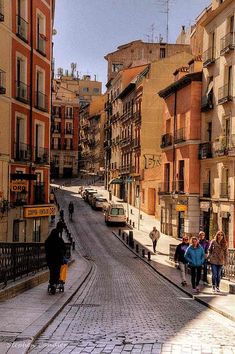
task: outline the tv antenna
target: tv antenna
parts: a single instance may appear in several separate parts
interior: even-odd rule
[[[171,0],[157,0],[157,3],[160,5],[164,6],[163,12],[162,10],[161,13],[165,13],[166,15],[166,43],[168,43],[169,37],[169,5]]]

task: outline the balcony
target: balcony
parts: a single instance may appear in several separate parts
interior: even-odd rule
[[[158,193],[159,195],[170,194],[170,181],[167,181],[163,182],[159,184],[159,188]]]
[[[132,147],[133,149],[137,149],[140,148],[140,139],[136,138],[132,140]]]
[[[40,182],[38,183],[34,186],[34,204],[44,204],[46,202],[45,199],[45,183]]]
[[[126,174],[130,173],[131,169],[131,165],[129,164],[125,164],[127,165],[122,165],[119,167],[120,173],[121,174]]]
[[[206,112],[212,109],[213,109],[213,92],[209,92],[211,93],[202,97],[201,106],[201,112]]]
[[[221,39],[220,44],[221,42],[220,51],[220,55],[224,55],[228,53],[229,51],[234,50],[235,45],[234,44],[234,32],[230,32],[227,34],[222,38]]]
[[[3,0],[0,0],[0,22],[3,22],[4,20],[4,5]]]
[[[225,183],[221,183],[220,186],[220,198],[228,198],[229,194],[229,186],[227,182]]]
[[[184,179],[179,179],[181,180],[173,181],[172,184],[172,191],[177,192],[175,193],[183,194],[184,192],[184,186],[185,184]]]
[[[202,57],[203,63],[203,67],[206,67],[210,65],[215,62],[215,48],[213,47],[208,48],[203,54]]]
[[[68,135],[73,135],[73,129],[72,128],[68,128],[66,129],[65,130],[65,134]]]
[[[232,93],[232,86],[231,84],[227,84],[219,88],[218,93],[218,104],[223,104],[229,101],[231,101],[233,100]]]
[[[54,134],[60,134],[61,132],[61,128],[56,126],[53,126],[52,124],[51,129],[51,133]]]
[[[44,34],[40,34],[40,32],[37,36],[37,50],[41,55],[46,56],[46,38]]]
[[[132,121],[136,123],[140,123],[141,121],[141,113],[138,111],[134,113],[133,116]]]
[[[21,16],[17,15],[16,16],[16,35],[20,38],[25,42],[28,43],[28,22],[24,20]]]
[[[64,144],[64,150],[73,150],[73,144]]]
[[[30,86],[29,86],[24,83],[20,81],[16,81],[16,96],[15,98],[20,101],[24,103],[28,104],[30,100]]]
[[[41,147],[36,146],[34,149],[34,162],[37,164],[48,164],[49,162],[49,150],[47,148]]]
[[[14,145],[14,159],[17,161],[29,161],[30,159],[30,145],[20,142],[15,142]]]
[[[160,147],[162,148],[160,149],[163,149],[167,147],[172,145],[172,135],[168,133],[163,135],[162,136],[161,143]]]
[[[36,108],[42,111],[47,112],[48,112],[48,97],[43,93],[39,91],[36,91],[35,94],[35,108]]]
[[[6,92],[6,73],[4,71],[0,69],[0,94],[5,94]]]
[[[67,112],[66,111],[65,118],[66,119],[71,119],[69,120],[73,119],[73,114],[71,114]],[[85,125],[86,125],[86,124],[85,123]]]
[[[131,141],[131,138],[129,137],[124,137],[126,138],[122,138],[120,141],[121,146],[122,148],[127,146],[130,145]]]
[[[51,149],[54,150],[61,150],[61,144],[57,144],[51,143]]]
[[[184,142],[186,140],[185,137],[185,128],[181,128],[177,130],[176,130],[174,138],[174,143],[176,144]]]
[[[199,146],[199,159],[201,160],[209,158],[212,158],[212,144],[211,142],[207,142],[205,143],[201,143]]]
[[[209,183],[203,183],[202,185],[203,191],[202,189],[203,197],[210,198],[211,198],[211,184]]]

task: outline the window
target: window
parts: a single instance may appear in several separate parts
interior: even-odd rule
[[[118,63],[113,63],[112,66],[112,72],[118,72],[122,69],[123,65],[124,64]]]
[[[38,13],[37,16],[37,51],[44,56],[46,55],[46,28],[45,17],[42,13]]]
[[[41,220],[39,219],[35,219],[34,222],[33,238],[33,242],[40,242],[41,236],[40,238],[41,234]]]
[[[47,98],[45,94],[44,95],[45,89],[45,75],[44,71],[38,70],[37,69],[36,76],[36,84],[35,103],[35,107],[41,110],[46,111],[47,109]]]
[[[16,99],[17,99],[25,103],[28,103],[29,101],[29,88],[27,84],[26,86],[26,79],[27,71],[26,73],[27,67],[27,63],[26,58],[22,56],[18,56],[16,60]]]
[[[166,54],[166,52],[165,48],[160,48],[160,58],[165,58]]]
[[[93,88],[93,93],[99,93],[99,91],[100,93],[99,88]]]
[[[18,0],[17,3],[17,7],[18,13],[16,17],[16,33],[18,37],[19,37],[26,42],[28,42],[28,22],[26,21],[27,15],[27,1],[25,0]]]
[[[66,118],[73,118],[73,107],[66,107]]]
[[[112,208],[110,212],[111,215],[115,216],[120,215],[124,215],[124,209],[122,208]]]
[[[89,92],[89,88],[87,87],[83,87],[82,91],[84,92],[82,93],[88,93]]]

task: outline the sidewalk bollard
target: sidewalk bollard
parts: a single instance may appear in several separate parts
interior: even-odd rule
[[[136,252],[139,253],[139,246],[140,245],[136,244]]]
[[[118,234],[120,237],[121,233],[121,229],[119,229]]]
[[[151,253],[152,252],[148,251],[148,261],[151,261]]]
[[[133,238],[133,231],[129,231],[129,243],[128,243],[131,248],[133,248],[134,241]]]
[[[135,222],[133,222],[132,225],[133,228],[135,228]]]
[[[72,244],[72,250],[75,250],[75,241],[73,241]]]
[[[142,256],[144,259],[145,255],[145,251],[146,250],[142,249]]]

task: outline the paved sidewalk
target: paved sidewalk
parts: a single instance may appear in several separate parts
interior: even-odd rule
[[[26,353],[30,344],[47,327],[70,300],[80,287],[88,276],[91,270],[91,263],[78,255],[77,252],[73,252],[73,257],[74,261],[69,268],[68,273],[68,277],[65,286],[65,293],[57,293],[54,296],[47,293],[47,283],[44,283],[33,288],[11,299],[0,302],[0,354],[19,354]]]

